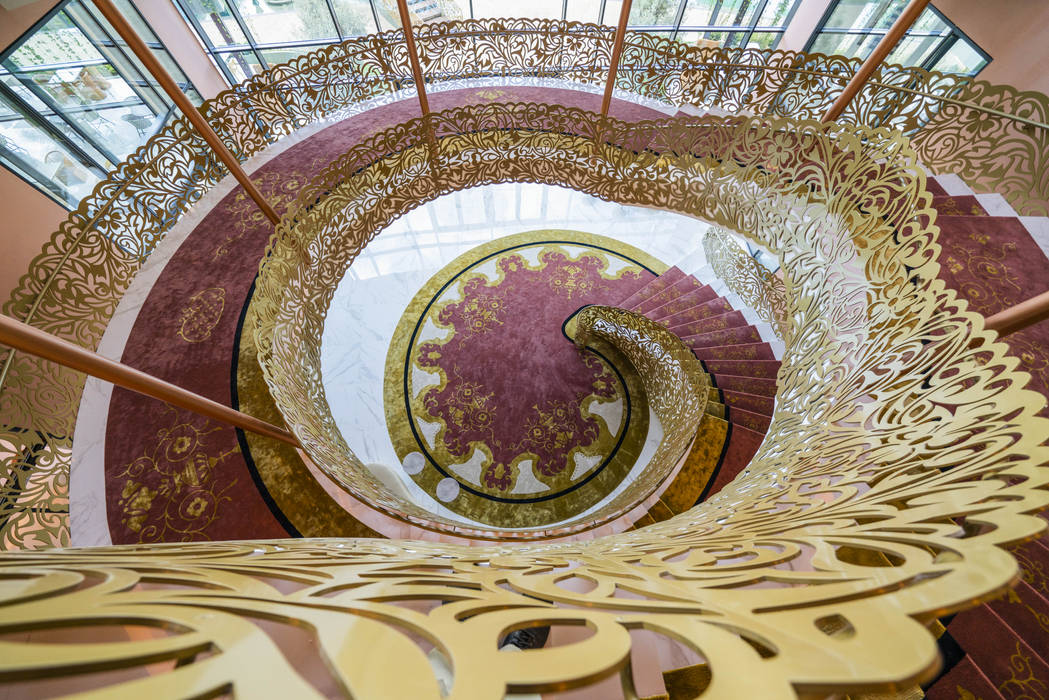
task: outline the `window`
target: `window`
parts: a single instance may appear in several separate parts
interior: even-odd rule
[[[257,73],[313,49],[352,37],[401,27],[395,0],[177,0],[178,5],[231,85],[236,84]],[[635,0],[631,8],[630,29],[655,33],[692,44],[775,48],[799,0]],[[487,18],[521,14],[519,5],[500,0],[408,0],[407,5],[414,22],[423,23],[468,18]],[[617,22],[622,0],[533,0],[527,4],[527,17],[613,24]]]
[[[177,0],[177,4],[228,81],[235,84],[269,68],[315,49],[347,38],[376,32],[378,27],[387,30],[399,25],[395,1],[376,0],[374,4],[369,0]],[[431,12],[430,6],[439,4],[437,0],[409,0],[409,6],[423,14]]]
[[[0,56],[0,162],[26,180],[71,209],[90,192],[97,182],[166,123],[175,107],[89,0],[71,0],[60,5]],[[191,99],[199,103],[200,97],[129,0],[117,0],[117,6]]]
[[[930,4],[889,56],[888,62],[942,72],[975,75],[990,62],[991,57]],[[810,40],[806,50],[811,52],[862,58],[868,56],[907,4],[905,0],[839,0],[829,10],[818,29]]]

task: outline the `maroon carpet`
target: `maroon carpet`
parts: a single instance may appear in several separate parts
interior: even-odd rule
[[[117,388],[111,399],[106,439],[107,518],[114,543],[283,537],[288,533],[260,493],[233,429]],[[170,260],[141,309],[121,361],[226,405],[231,405],[231,371],[240,316],[247,301],[272,227],[239,186],[209,213]],[[282,212],[304,182],[345,151],[375,133],[420,114],[413,99],[376,108],[333,125],[277,156],[253,175],[253,179],[278,212]],[[458,90],[431,94],[432,110],[493,101],[533,101],[599,109],[601,96],[573,91],[518,87]],[[611,114],[623,120],[655,119],[665,115],[644,107],[614,99]]]

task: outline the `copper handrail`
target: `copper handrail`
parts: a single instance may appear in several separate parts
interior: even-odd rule
[[[0,343],[117,385],[124,388],[225,423],[299,447],[300,443],[290,432],[233,409],[121,363],[111,360],[91,351],[4,315],[0,315]]]

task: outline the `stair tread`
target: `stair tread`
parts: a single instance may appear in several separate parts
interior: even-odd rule
[[[775,402],[773,398],[765,395],[755,394],[739,391],[726,390],[722,392],[725,404],[730,410],[741,409],[754,413],[771,417],[774,411]]]
[[[705,333],[729,328],[750,325],[740,310],[733,310],[682,324],[671,326],[667,324],[665,317],[657,320],[667,326],[670,330],[680,337]]]
[[[781,364],[778,360],[733,360],[715,359],[704,362],[708,373],[723,376],[738,376],[767,379],[775,381]]]
[[[732,406],[728,406],[728,420],[735,425],[740,425],[748,429],[764,434],[768,429],[771,420],[771,416],[750,411]]]
[[[662,323],[672,330],[691,322],[698,321],[734,311],[730,303],[723,297],[717,297],[709,301],[660,319]]]
[[[770,345],[766,342],[754,343],[708,347],[698,347],[693,349],[697,357],[705,362],[710,360],[723,359],[746,360],[774,360],[775,356]]]
[[[926,691],[925,696],[928,700],[957,700],[961,697],[969,697],[961,694],[960,689],[970,693],[972,697],[984,700],[998,700],[1004,698],[971,658],[965,657],[939,679]]]
[[[665,272],[649,282],[629,296],[618,303],[619,307],[629,309],[640,303],[646,299],[672,284],[686,274],[674,265]]]
[[[646,315],[653,310],[678,297],[683,296],[706,285],[690,275],[685,275],[669,286],[635,305],[632,310]]]
[[[740,425],[732,424],[729,432],[726,448],[713,483],[708,490],[708,496],[716,493],[737,476],[750,462],[764,438],[764,435]]]
[[[775,380],[761,377],[722,374],[714,373],[714,382],[722,392],[729,391],[746,393],[761,396],[772,397],[776,396],[777,385]]]
[[[731,345],[740,345],[763,342],[759,332],[753,325],[735,327],[682,337],[682,341],[690,347],[707,347]]]
[[[948,627],[948,631],[967,653],[974,663],[996,687],[1000,687],[1013,677],[1013,668],[1029,668],[1036,677],[1049,679],[1049,665],[1003,620],[987,605],[957,614]]]
[[[694,288],[664,302],[660,305],[645,312],[646,316],[653,320],[659,320],[696,306],[704,304],[719,297],[708,284],[702,284]]]
[[[932,197],[932,207],[938,211],[938,217],[951,216],[988,216],[987,212],[974,195],[942,195]]]

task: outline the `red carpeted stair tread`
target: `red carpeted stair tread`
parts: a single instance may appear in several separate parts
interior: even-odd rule
[[[769,379],[775,381],[781,364],[778,360],[735,360],[716,359],[705,362],[707,372],[717,375],[730,375],[743,377]],[[775,389],[773,383],[773,395]]]
[[[732,391],[770,397],[774,397],[776,393],[776,380],[765,379],[761,377],[715,374],[715,383],[722,392]]]
[[[732,411],[739,409],[762,415],[773,416],[775,402],[773,398],[766,396],[734,391],[722,391],[723,403]]]
[[[660,322],[672,330],[677,335],[681,336],[683,330],[685,335],[691,334],[684,327],[693,322],[707,319],[725,314],[733,311],[731,305],[722,297],[718,297],[709,301],[672,315],[661,318]]]
[[[987,604],[1003,622],[1032,648],[1043,662],[1049,661],[1049,602],[1023,580],[1002,597]]]
[[[754,326],[749,325],[724,329],[696,335],[682,336],[682,341],[691,348],[728,346],[750,344],[763,342],[760,334]]]
[[[615,305],[621,308],[631,309],[638,305],[649,298],[669,287],[679,280],[685,277],[685,273],[676,267],[671,267],[661,275],[652,280],[635,292]]]
[[[675,299],[702,288],[706,285],[690,275],[686,275],[678,280],[668,287],[660,291],[637,304],[631,310],[639,313],[646,314]]]
[[[731,481],[748,465],[764,439],[764,434],[733,423],[729,433],[727,444],[720,468],[709,491],[710,496],[715,494]]]
[[[699,359],[705,361],[717,359],[760,360],[771,360],[776,359],[769,343],[750,343],[749,344],[718,346],[720,347],[694,347],[693,351]]]
[[[976,197],[971,195],[959,196],[942,195],[933,197],[932,206],[938,213],[938,218],[946,216],[988,216],[987,212],[979,202]]]
[[[983,700],[995,700],[1004,699],[991,682],[975,664],[971,658],[966,657],[934,683],[925,693],[925,697],[929,700],[956,700],[968,698]]]
[[[708,285],[703,285],[685,292],[655,308],[645,312],[646,317],[657,321],[680,312],[718,298],[716,292]]]
[[[749,325],[746,319],[740,311],[728,312],[676,326],[675,334],[680,337],[701,334],[724,329]],[[659,322],[666,325],[666,318],[660,318]]]
[[[754,431],[764,435],[767,431],[771,421],[771,416],[732,407],[729,407],[728,414],[728,420],[734,425],[738,425]]]
[[[975,609],[959,613],[951,622],[947,630],[994,686],[998,688],[1005,697],[1023,697],[1023,681],[1031,676],[1037,679],[1049,679],[1049,665],[1004,621],[989,606],[985,605]]]
[[[1036,592],[1046,600],[1049,600],[1049,549],[1046,545],[1046,537],[1011,547],[1009,551],[1017,560],[1021,570],[1024,581]]]

